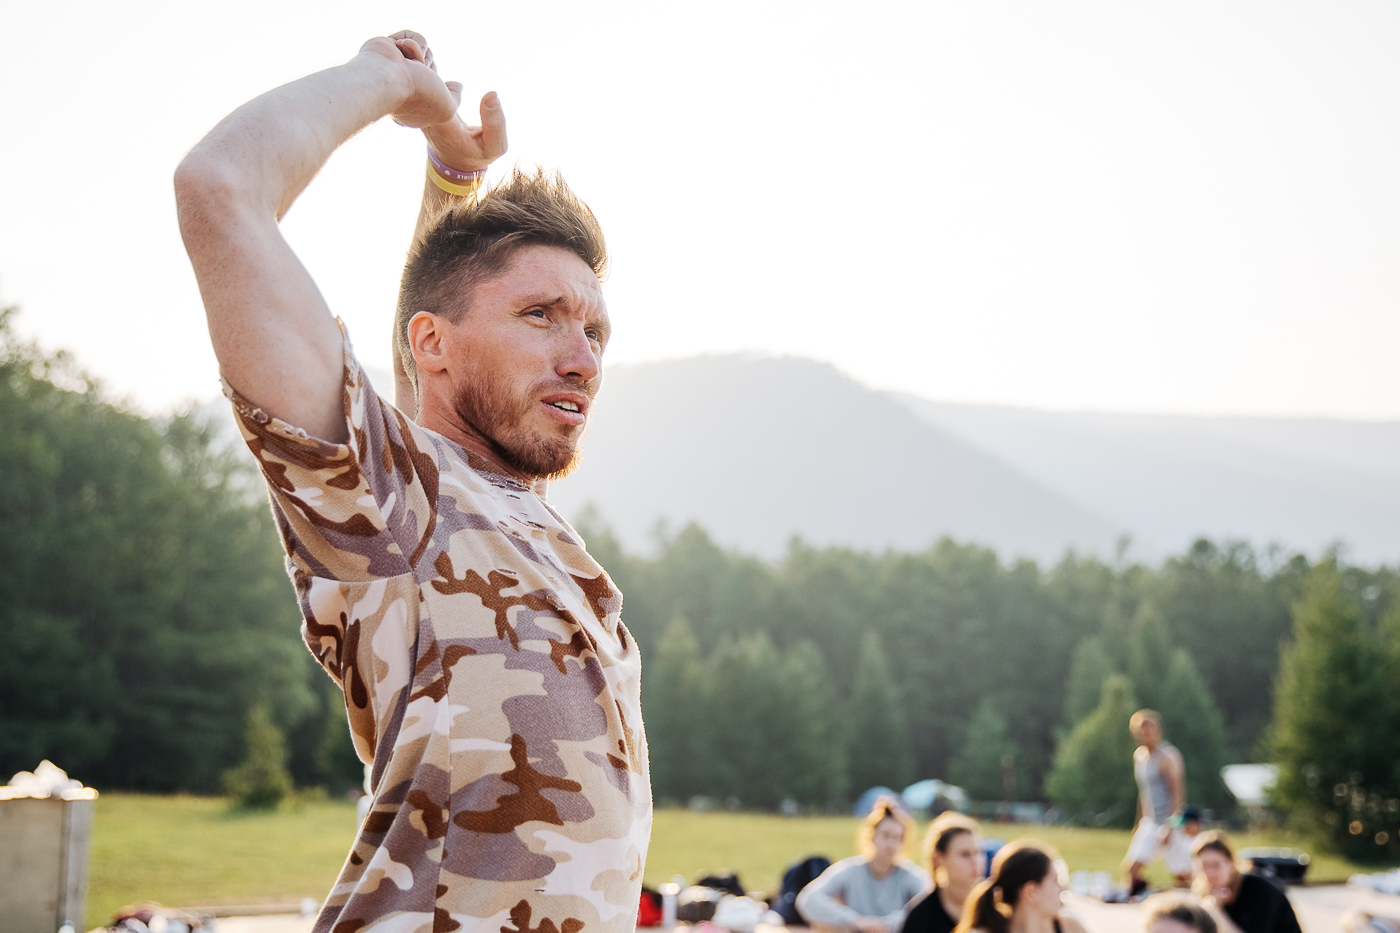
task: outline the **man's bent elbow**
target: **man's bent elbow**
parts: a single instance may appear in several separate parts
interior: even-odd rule
[[[177,209],[182,233],[188,238],[198,221],[207,221],[232,208],[244,193],[233,168],[223,160],[201,152],[197,149],[185,157],[176,169],[173,179]]]

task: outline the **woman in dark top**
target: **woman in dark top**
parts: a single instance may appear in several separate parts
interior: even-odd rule
[[[980,828],[976,822],[953,811],[948,811],[936,818],[930,825],[925,840],[925,853],[934,881],[934,886],[910,902],[902,927],[903,933],[952,933],[962,915],[963,905],[972,889],[982,877],[983,855],[981,848]]]
[[[1214,904],[1244,933],[1301,933],[1300,925],[1285,893],[1270,880],[1255,874],[1243,874],[1238,869],[1233,851],[1223,834],[1214,831],[1200,834],[1193,846],[1193,865],[1196,888],[1207,904]]]
[[[1086,933],[1077,921],[1060,913],[1062,888],[1053,851],[1043,844],[1030,840],[1019,840],[1002,848],[993,860],[989,877],[975,887],[969,896],[955,933],[1009,933],[1013,930],[1023,933]]]

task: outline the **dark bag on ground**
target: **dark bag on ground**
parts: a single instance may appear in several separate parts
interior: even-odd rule
[[[697,885],[718,889],[722,892],[736,896],[743,896],[747,893],[743,888],[736,873],[731,873],[726,875],[707,875],[696,882]]]
[[[798,894],[805,886],[818,877],[833,863],[825,856],[810,856],[788,867],[784,873],[778,895],[771,903],[771,909],[779,913],[787,925],[807,925],[807,922],[796,909],[795,900]]]
[[[683,889],[677,897],[677,920],[694,924],[712,920],[719,900],[727,893],[717,888],[701,885],[692,885]]]

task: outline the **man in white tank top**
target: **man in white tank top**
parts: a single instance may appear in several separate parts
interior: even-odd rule
[[[1139,745],[1134,754],[1134,771],[1139,790],[1136,827],[1125,861],[1132,895],[1147,888],[1142,869],[1160,855],[1164,857],[1168,869],[1182,886],[1189,885],[1191,876],[1190,841],[1175,825],[1185,804],[1184,761],[1179,751],[1164,739],[1160,715],[1155,710],[1143,709],[1133,714],[1129,723],[1130,731]]]

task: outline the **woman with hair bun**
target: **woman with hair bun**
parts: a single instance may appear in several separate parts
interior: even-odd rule
[[[980,828],[974,820],[949,810],[936,818],[930,825],[925,838],[925,855],[933,874],[934,886],[910,903],[905,916],[902,933],[952,933],[962,915],[964,904],[972,889],[983,876],[983,857]]]
[[[972,890],[955,933],[1086,933],[1082,925],[1061,913],[1061,895],[1064,890],[1060,882],[1053,849],[1033,840],[1021,840],[1003,847],[993,860],[990,876]]]
[[[903,850],[914,830],[913,821],[894,798],[886,796],[878,799],[856,837],[861,854],[835,863],[799,893],[794,904],[798,911],[815,929],[823,932],[850,931],[857,933],[894,933],[899,929],[906,904],[928,886],[928,878],[921,869],[904,859]]]

